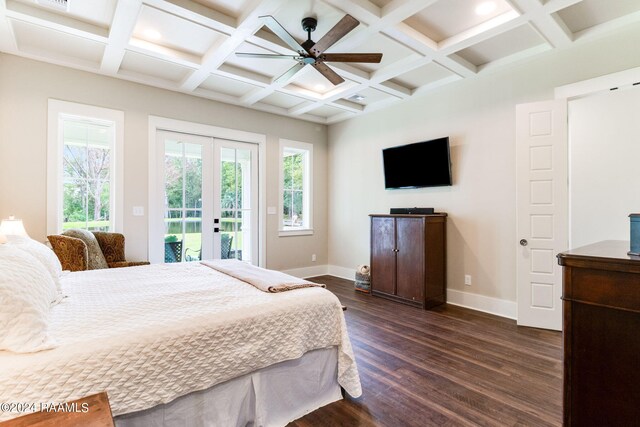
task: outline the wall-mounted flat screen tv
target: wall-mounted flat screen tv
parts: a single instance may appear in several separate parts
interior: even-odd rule
[[[383,158],[385,181],[385,189],[416,188],[423,187],[446,186],[452,185],[449,137],[444,137],[438,139],[383,149]]]

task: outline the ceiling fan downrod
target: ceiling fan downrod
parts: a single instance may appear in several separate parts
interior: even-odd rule
[[[311,32],[315,31],[317,24],[317,19],[312,17],[306,17],[301,20],[303,30],[307,32],[308,36],[307,40],[300,45],[306,50],[305,55],[306,57],[306,52],[310,52],[312,47],[316,44],[311,39]],[[308,63],[313,63],[311,62],[305,62]]]

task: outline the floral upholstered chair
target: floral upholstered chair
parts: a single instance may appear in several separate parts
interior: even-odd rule
[[[90,232],[86,230],[73,229],[64,231],[61,235],[52,235],[47,237],[64,270],[76,271],[146,265],[150,262],[131,262],[125,260],[125,238],[121,233],[99,232]]]

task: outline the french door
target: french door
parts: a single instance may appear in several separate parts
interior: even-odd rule
[[[233,141],[167,131],[157,131],[157,174],[159,195],[157,204],[152,211],[156,218],[155,236],[150,236],[152,241],[150,259],[154,262],[178,262],[233,258],[258,264],[258,217],[257,213],[258,187],[258,177],[257,170],[258,152],[256,144]]]

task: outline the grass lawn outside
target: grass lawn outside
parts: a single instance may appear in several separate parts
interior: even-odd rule
[[[183,246],[183,261],[187,255],[193,258],[199,257],[202,243],[202,236],[201,232],[194,232],[185,234]],[[63,222],[63,230],[74,229],[82,229],[97,230],[101,229],[108,230],[110,223],[107,219],[103,221],[91,221],[87,222],[83,221]],[[222,231],[221,234],[226,234],[233,236],[232,249],[233,250],[237,248],[241,250],[243,241],[243,232],[239,231],[236,235],[231,231]],[[181,233],[170,233],[165,234],[165,238],[172,235],[177,237],[180,240]],[[233,219],[223,219],[223,222],[233,222]]]
[[[185,238],[183,244],[183,259],[186,260],[186,257],[189,256],[196,259],[200,255],[199,252],[201,250],[202,240],[202,235],[199,231],[198,233],[185,233]],[[238,232],[236,236],[237,236],[237,242],[235,236],[232,243],[232,251],[236,248],[242,249],[243,236],[243,232]],[[221,232],[221,234],[227,234],[234,237],[234,232]],[[166,234],[165,237],[172,235],[176,236],[180,240],[180,234]]]

